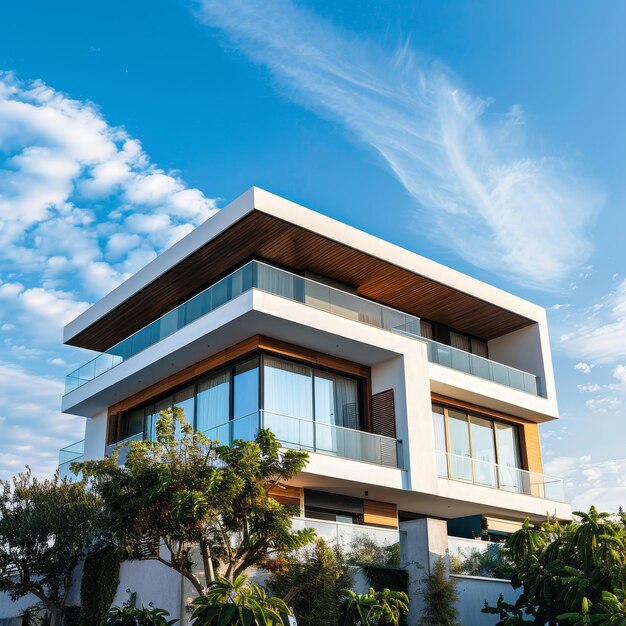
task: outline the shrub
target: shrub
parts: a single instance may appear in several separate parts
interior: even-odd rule
[[[285,560],[274,564],[274,572],[268,583],[269,589],[277,595],[283,597],[292,608],[297,618],[299,626],[334,626],[338,624],[339,610],[342,589],[351,585],[351,579],[341,550],[337,547],[331,547],[320,537],[312,546]]]
[[[165,610],[157,608],[150,609],[143,607],[141,609],[125,606],[121,607],[114,607],[110,609],[105,626],[171,626],[179,621],[179,619],[167,620],[170,614]]]
[[[425,604],[422,613],[420,626],[458,626],[458,612],[455,607],[458,597],[455,580],[446,575],[443,559],[441,557],[436,560],[432,573],[426,578],[425,587],[422,592]]]

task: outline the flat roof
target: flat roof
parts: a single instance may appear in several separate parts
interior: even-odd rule
[[[205,286],[218,279],[236,265],[255,258],[285,266],[296,272],[311,272],[351,286],[361,296],[412,314],[446,324],[463,332],[488,340],[504,335],[544,319],[546,311],[532,303],[414,253],[263,190],[253,187],[205,222],[68,324],[64,330],[64,343],[99,351],[104,351],[143,327]]]

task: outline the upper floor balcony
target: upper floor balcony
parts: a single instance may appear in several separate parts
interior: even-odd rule
[[[255,289],[288,299],[310,307],[427,343],[428,361],[537,396],[546,396],[540,377],[536,375],[422,336],[420,318],[348,292],[258,261],[251,261],[96,357],[67,376],[65,394],[69,393],[165,338],[251,289]]]

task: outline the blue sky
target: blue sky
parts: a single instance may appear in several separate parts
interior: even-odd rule
[[[58,413],[64,373],[87,359],[87,353],[60,345],[62,325],[250,185],[260,186],[548,307],[562,421],[542,427],[546,472],[565,477],[575,508],[595,503],[610,510],[626,504],[625,408],[626,404],[626,219],[624,39],[620,30],[626,16],[624,3],[548,2],[305,2],[236,0],[227,2],[121,1],[89,5],[69,0],[59,4],[35,1],[3,4],[0,12],[0,266],[0,476],[10,476],[28,463],[42,475],[54,469],[58,448],[82,437],[82,420]]]

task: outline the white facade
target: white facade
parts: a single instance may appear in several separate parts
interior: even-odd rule
[[[341,250],[356,250],[376,262],[398,267],[433,286],[443,285],[500,315],[514,314],[525,326],[485,340],[489,360],[420,337],[413,322],[410,332],[372,322],[372,317],[354,311],[382,306],[381,318],[394,314],[384,301],[368,302],[354,295],[362,292],[359,284],[344,287],[348,305],[323,307],[310,293],[343,281],[328,272],[314,281],[303,282],[305,296],[279,292],[256,283],[166,336],[123,359],[117,353],[73,376],[69,392],[63,398],[62,411],[87,417],[83,457],[93,460],[105,456],[110,408],[188,368],[257,335],[326,356],[330,360],[346,360],[370,369],[362,407],[369,406],[372,395],[393,390],[395,439],[402,441],[397,463],[358,460],[354,450],[374,445],[389,446],[388,439],[376,433],[355,435],[357,444],[345,455],[340,448],[312,453],[306,470],[293,483],[295,487],[360,499],[395,507],[406,562],[417,560],[429,572],[433,557],[447,555],[447,522],[460,519],[479,520],[487,533],[503,524],[520,522],[527,516],[538,522],[549,512],[563,519],[571,519],[571,508],[558,497],[559,484],[541,476],[536,424],[558,418],[558,412],[545,311],[535,305],[448,268],[259,189],[252,188],[70,323],[64,330],[64,341],[89,347],[87,337],[114,316],[118,308],[164,277],[234,227],[259,214],[290,225],[305,237],[323,237]],[[518,467],[492,464],[472,452],[457,460],[448,430],[446,450],[437,450],[432,402],[452,407],[492,423],[512,424],[519,433]],[[488,624],[490,619],[478,612],[472,620],[469,604],[482,606],[484,598],[494,602],[507,583],[478,578],[459,577],[466,602],[462,607],[464,624]],[[294,269],[286,262],[271,264],[262,249],[252,257],[285,276]],[[120,589],[141,586],[132,564],[126,564]],[[372,430],[372,408],[368,425],[362,420],[360,430]],[[293,271],[299,278],[308,275],[306,266]],[[245,261],[233,258],[232,271]],[[409,313],[417,319],[419,301]],[[302,491],[303,515],[308,491]],[[369,525],[354,524],[366,533]],[[168,596],[168,608],[177,603]],[[431,317],[438,329],[445,326]],[[168,595],[176,587],[168,582]],[[531,385],[540,380],[537,393]]]

